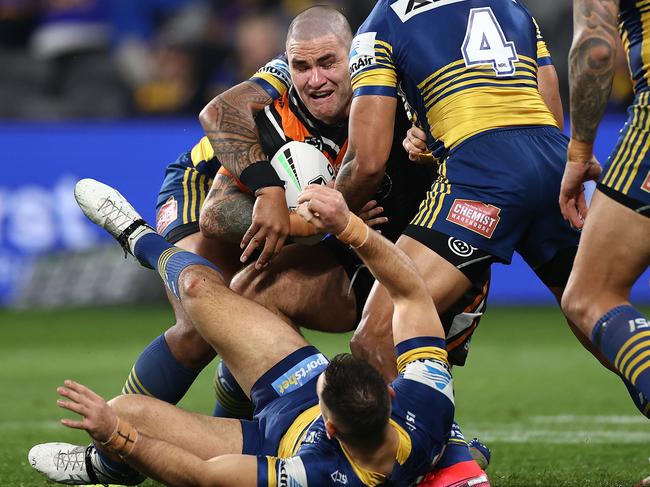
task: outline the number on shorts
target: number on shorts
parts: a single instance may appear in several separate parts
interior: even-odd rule
[[[515,71],[514,63],[518,58],[514,43],[506,39],[502,29],[490,7],[472,8],[470,12],[465,36],[462,47],[462,53],[466,66],[485,64],[490,64],[498,77],[513,75]]]

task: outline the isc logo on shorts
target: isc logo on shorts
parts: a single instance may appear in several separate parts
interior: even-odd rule
[[[306,383],[315,378],[326,369],[329,362],[323,354],[319,353],[311,356],[303,360],[273,382],[272,385],[276,392],[280,396],[297,389]]]
[[[178,207],[177,202],[172,195],[160,208],[157,214],[157,218],[156,219],[157,223],[156,228],[157,233],[162,234],[166,228],[178,218]]]

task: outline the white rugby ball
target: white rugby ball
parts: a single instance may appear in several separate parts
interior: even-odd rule
[[[312,145],[303,142],[291,141],[282,146],[276,153],[272,159],[271,164],[279,176],[285,183],[285,193],[287,204],[290,210],[294,210],[298,205],[297,201],[299,195],[308,184],[318,184],[325,185],[333,179],[335,173],[334,168],[322,152]]]
[[[289,210],[294,210],[298,205],[298,196],[308,184],[316,184],[325,185],[333,179],[335,174],[335,169],[322,152],[312,145],[303,142],[291,141],[281,147],[271,160],[271,164],[279,176],[285,182],[285,196]],[[294,242],[306,245],[314,245],[322,239],[323,235],[319,234],[311,237],[303,237],[293,238]]]

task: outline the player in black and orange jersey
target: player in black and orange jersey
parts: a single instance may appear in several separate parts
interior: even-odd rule
[[[574,0],[574,37],[570,55],[571,135],[559,201],[563,214],[578,228],[583,228],[577,256],[562,303],[565,311],[603,353],[623,379],[637,407],[646,417],[650,418],[650,325],[645,315],[630,304],[630,288],[650,263],[650,245],[647,237],[650,230],[650,116],[650,55],[645,47],[649,41],[650,2],[643,0],[624,0],[608,2]],[[612,82],[619,32],[630,65],[635,95],[627,121],[603,171],[593,155],[593,145],[597,128],[607,105]],[[586,204],[582,183],[588,180],[598,181],[589,210]]]

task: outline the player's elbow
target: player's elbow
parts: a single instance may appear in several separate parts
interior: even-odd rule
[[[212,100],[200,111],[199,116],[199,121],[204,131],[212,130],[216,123],[218,115],[218,110],[217,105],[219,104],[218,97]]]
[[[615,58],[615,46],[605,39],[588,35],[581,35],[575,39],[569,55],[569,57],[573,64],[577,62],[587,62],[591,70],[600,71],[609,68],[613,69]],[[577,59],[582,57],[586,55],[586,59]]]

